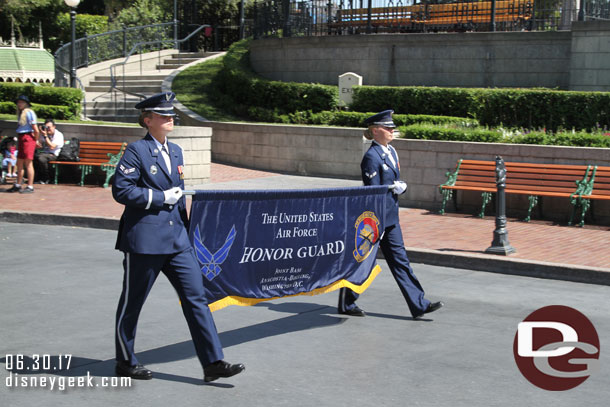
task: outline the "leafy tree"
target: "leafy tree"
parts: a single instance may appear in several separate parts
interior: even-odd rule
[[[109,30],[108,16],[100,15],[78,14],[76,16],[75,24],[76,38],[81,38],[87,35],[91,35],[105,32]],[[49,46],[55,45],[52,49],[58,48],[61,43],[67,43],[71,41],[71,21],[69,13],[60,13],[56,19],[56,24],[58,28],[58,37],[48,37]]]
[[[160,0],[136,0],[131,6],[118,12],[117,20],[120,25],[129,26],[137,26],[154,24],[168,21],[166,14],[159,4]]]
[[[32,40],[38,38],[38,28],[39,22],[43,22],[43,36],[45,33],[47,23],[54,24],[50,21],[49,16],[54,16],[63,8],[67,8],[62,0],[0,0],[0,36],[4,39],[9,39],[11,35],[11,21],[14,17],[15,27],[15,32],[19,40],[22,37]]]

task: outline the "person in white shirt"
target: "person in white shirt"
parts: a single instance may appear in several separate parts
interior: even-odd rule
[[[56,125],[53,119],[46,119],[44,125],[39,128],[41,133],[37,145],[40,149],[36,151],[35,158],[36,174],[38,178],[37,184],[49,184],[49,161],[56,160],[64,143],[64,136],[60,131],[56,129]]]

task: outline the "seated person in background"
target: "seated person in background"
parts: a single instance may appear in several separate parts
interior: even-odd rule
[[[36,151],[34,162],[37,170],[35,172],[38,176],[37,184],[49,184],[49,161],[56,160],[64,143],[64,136],[57,128],[53,119],[46,119],[44,125],[40,127],[41,133],[37,145],[41,149]]]
[[[17,177],[16,160],[17,162],[17,141],[15,137],[8,140],[4,149],[3,154],[2,169],[6,168],[6,177]]]

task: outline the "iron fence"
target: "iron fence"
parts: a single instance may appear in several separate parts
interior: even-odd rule
[[[343,35],[376,33],[494,31],[553,30],[568,30],[573,20],[610,19],[610,0],[560,0],[553,2],[538,0],[433,0],[416,2],[412,0],[255,0],[254,9],[253,33],[255,38],[271,36],[281,37],[327,35]]]
[[[100,62],[126,56],[136,43],[149,42],[154,43],[147,47],[143,47],[138,51],[145,52],[175,47],[174,25],[178,23],[169,22],[159,24],[134,27],[125,27],[121,29],[84,37],[75,40],[75,68],[79,68]],[[55,54],[55,86],[69,86],[70,61],[70,42],[59,48]]]

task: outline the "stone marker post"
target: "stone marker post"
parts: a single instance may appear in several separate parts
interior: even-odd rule
[[[352,103],[353,99],[353,95],[352,90],[353,86],[362,86],[362,76],[356,74],[351,72],[347,72],[339,76],[339,106],[347,106]]]

